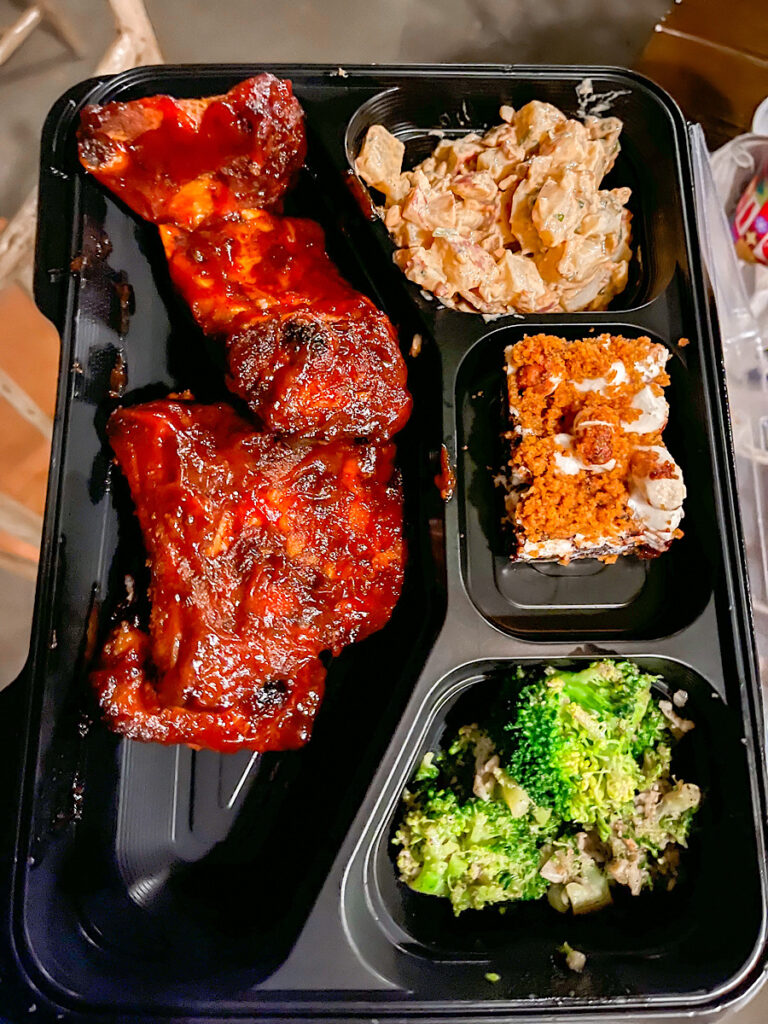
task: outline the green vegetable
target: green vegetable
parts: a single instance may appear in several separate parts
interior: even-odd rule
[[[586,964],[586,958],[585,954],[578,950],[572,947],[566,942],[558,948],[558,951],[565,956],[567,966],[572,970],[578,973],[582,972]]]
[[[551,807],[558,817],[587,828],[596,827],[603,839],[608,838],[612,819],[632,813],[634,796],[662,775],[669,768],[669,746],[659,741],[670,737],[663,716],[651,699],[651,687],[656,679],[629,662],[600,661],[578,672],[548,670],[544,676],[511,693],[507,683],[508,718],[494,730],[507,773],[516,780],[538,805]]]
[[[651,688],[657,680],[630,662],[604,660],[580,670],[519,669],[503,681],[482,722],[461,727],[446,748],[426,753],[403,799],[403,813],[393,841],[399,848],[397,862],[401,879],[415,892],[449,899],[456,912],[547,896],[551,905],[560,912],[587,913],[611,903],[611,887],[624,884],[634,893],[659,882],[674,886],[681,847],[685,845],[700,798],[699,787],[670,778],[671,751],[674,740],[669,724],[652,698]]]
[[[498,758],[493,756],[493,745],[487,734],[475,725],[462,727],[448,750],[427,753],[403,799],[405,812],[393,842],[402,847],[397,860],[402,879],[415,891],[450,898],[456,914],[466,909],[521,899],[536,899],[546,893],[547,881],[540,876],[542,842],[554,834],[558,824],[551,815],[534,806],[525,792],[498,765]],[[475,795],[479,777],[486,792],[486,799]],[[491,766],[481,773],[477,766]]]
[[[493,984],[497,983],[501,980],[501,976],[497,973],[493,972],[487,972],[484,976],[486,980]]]

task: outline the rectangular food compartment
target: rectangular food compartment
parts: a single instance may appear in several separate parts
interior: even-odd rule
[[[508,460],[508,442],[501,436],[510,429],[504,350],[527,335],[553,334],[572,341],[600,333],[636,337],[650,334],[634,325],[604,323],[586,332],[581,325],[539,322],[494,330],[474,346],[462,361],[457,375],[458,463],[463,572],[469,595],[479,611],[497,626],[525,639],[588,639],[603,636],[643,639],[672,635],[692,623],[708,603],[719,558],[718,521],[713,499],[710,427],[705,399],[703,371],[696,345],[682,349],[666,343],[673,353],[666,366],[672,382],[666,392],[671,414],[663,437],[670,452],[681,467],[688,491],[682,528],[685,537],[673,541],[670,550],[650,560],[624,555],[612,566],[593,559],[577,560],[566,566],[555,562],[535,564],[510,561],[511,539],[504,525],[504,487],[495,482]],[[665,340],[650,333],[651,341],[664,344]]]
[[[146,67],[70,89],[51,111],[43,139],[36,298],[62,333],[62,363],[32,652],[23,678],[7,692],[7,774],[23,781],[1,852],[0,972],[9,1015],[44,1014],[79,1021],[125,1019],[366,1019],[509,1019],[583,1011],[593,1018],[711,1016],[753,986],[765,963],[764,790],[759,694],[753,654],[716,337],[706,315],[704,281],[691,234],[692,189],[684,121],[664,92],[632,72],[603,68],[245,66]],[[307,115],[310,158],[286,211],[322,221],[333,260],[397,323],[404,352],[421,332],[421,353],[407,362],[415,413],[397,445],[404,482],[409,558],[403,595],[388,627],[335,660],[313,738],[303,751],[251,757],[134,744],[116,737],[98,720],[87,683],[88,666],[132,574],[140,607],[148,576],[125,482],[113,469],[103,427],[115,403],[151,399],[188,386],[206,402],[224,397],[220,349],[205,340],[172,287],[156,231],[107,195],[78,165],[74,136],[81,106],[164,93],[186,98],[214,95],[263,70],[290,79]],[[417,754],[436,738],[452,705],[488,688],[515,659],[553,660],[579,654],[590,637],[611,645],[600,653],[661,665],[704,711],[692,758],[714,795],[689,861],[695,871],[671,903],[616,908],[615,917],[571,924],[545,906],[515,909],[513,936],[483,913],[480,931],[402,899],[384,837]],[[576,88],[587,78],[625,123],[622,156],[608,183],[633,187],[635,247],[629,286],[606,313],[507,318],[494,325],[425,300],[394,265],[387,230],[366,215],[348,172],[366,127],[379,121],[409,142],[409,159],[419,159],[436,141],[430,126],[452,136],[497,123],[500,102],[550,101],[576,114]],[[635,562],[543,567],[527,580],[501,559],[492,477],[501,464],[503,348],[526,331],[579,336],[615,328],[630,334],[652,333],[675,350],[667,440],[689,487],[684,539],[639,574]],[[591,954],[585,975],[567,973],[552,953],[566,939]],[[458,475],[456,495],[444,505],[434,483],[442,444]],[[689,349],[676,349],[677,331],[692,338]],[[488,969],[501,974],[498,986],[483,978]]]
[[[427,751],[434,750],[461,725],[477,721],[503,676],[517,665],[555,665],[562,668],[582,668],[603,654],[587,657],[486,661],[454,671],[442,680],[420,710],[410,740],[380,802],[376,819],[369,822],[348,874],[344,896],[348,925],[359,950],[372,966],[419,999],[485,999],[518,1010],[565,1013],[596,1000],[612,1000],[616,1012],[641,1003],[646,1007],[687,994],[691,1005],[738,983],[760,946],[763,923],[759,903],[761,864],[753,839],[749,757],[741,740],[741,726],[729,700],[738,700],[739,679],[729,678],[715,686],[683,661],[653,656],[630,657],[644,670],[664,677],[655,695],[667,697],[679,689],[689,695],[684,712],[697,726],[681,740],[673,755],[673,773],[700,785],[703,795],[688,850],[682,850],[680,879],[673,892],[614,893],[614,905],[581,917],[556,912],[545,899],[507,905],[503,914],[493,907],[454,915],[449,900],[415,893],[398,880],[392,839],[399,817],[400,794]],[[587,954],[587,965],[581,976],[567,970],[556,952],[564,941]],[[497,972],[500,982],[490,985],[484,975]]]
[[[633,193],[628,206],[632,213],[633,257],[629,265],[629,279],[625,290],[611,301],[609,310],[630,310],[648,303],[663,292],[683,258],[681,210],[675,189],[668,184],[677,181],[676,146],[673,122],[667,100],[646,81],[624,71],[589,76],[595,95],[612,95],[607,112],[625,122],[620,138],[621,150],[615,165],[604,181],[604,188],[630,187]],[[503,103],[518,109],[533,98],[551,103],[570,117],[580,117],[578,88],[585,78],[566,69],[501,79],[477,77],[463,89],[453,79],[435,78],[426,90],[418,80],[407,80],[368,99],[355,113],[348,125],[345,142],[347,159],[352,170],[369,126],[381,124],[406,145],[403,167],[408,170],[431,154],[441,137],[458,138],[472,132],[482,133],[500,122],[499,109]],[[375,225],[379,243],[391,252],[393,245],[383,224]],[[411,300],[426,309],[429,305],[415,285],[408,283]],[[571,315],[588,319],[592,314],[585,312]]]
[[[66,410],[68,433],[61,453],[60,500],[62,514],[44,601],[51,631],[41,632],[37,699],[44,703],[35,802],[25,826],[29,844],[19,922],[26,955],[36,976],[47,979],[62,1000],[102,1001],[130,1013],[175,1001],[211,1006],[264,980],[290,951],[393,729],[442,617],[441,568],[434,560],[430,537],[444,510],[429,476],[428,450],[439,447],[439,370],[435,373],[436,352],[427,352],[410,383],[417,405],[407,428],[399,435],[398,464],[404,480],[408,564],[402,596],[386,629],[345,650],[330,666],[326,696],[310,743],[300,751],[254,756],[131,743],[110,733],[99,717],[86,677],[95,653],[126,600],[126,575],[134,579],[137,613],[146,615],[148,574],[143,543],[125,479],[113,465],[104,426],[112,409],[188,389],[201,401],[236,400],[225,388],[220,349],[204,338],[171,285],[156,228],[133,215],[88,176],[72,168],[78,191],[72,255],[83,256],[63,344],[63,381],[58,400]],[[326,198],[314,183],[312,157],[287,204],[287,212],[323,221],[331,254],[345,277],[375,292],[338,231]],[[130,312],[116,301],[116,283],[131,287]],[[116,365],[126,382],[124,394],[116,396]],[[69,163],[75,163],[74,136],[70,135]]]

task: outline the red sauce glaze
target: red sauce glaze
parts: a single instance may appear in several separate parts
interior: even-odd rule
[[[440,493],[442,500],[447,502],[452,498],[455,491],[456,483],[456,475],[451,465],[447,447],[442,444],[440,455],[440,470],[439,474],[435,476],[434,481]]]
[[[406,424],[412,405],[406,385],[407,371],[393,327],[387,317],[343,279],[325,251],[323,230],[315,221],[278,216],[252,209],[232,219],[208,221],[192,232],[166,224],[160,228],[172,278],[206,333],[222,335],[227,346],[229,387],[249,404],[267,428],[280,433],[328,438],[352,436],[386,440]]]
[[[134,739],[190,744],[220,751],[290,749],[306,742],[322,695],[325,671],[319,657],[324,650],[334,654],[385,625],[398,598],[403,580],[402,494],[393,466],[394,446],[331,442],[289,442],[254,430],[226,405],[204,406],[181,400],[163,400],[114,412],[107,429],[119,465],[127,477],[150,560],[152,608],[148,633],[124,623],[110,634],[93,679],[102,711],[115,730]]]
[[[345,280],[326,253],[324,233],[319,223],[306,219],[279,216],[253,208],[233,217],[210,219],[191,232],[173,225],[161,225],[160,232],[172,277],[204,331],[216,335],[260,319],[273,308],[284,312],[311,307],[320,314],[335,318],[358,314],[363,309],[372,308],[372,303]]]
[[[223,97],[187,101],[160,96],[84,109],[78,135],[81,163],[142,216],[159,225],[173,278],[205,332],[220,336],[228,348],[228,386],[248,403],[268,429],[287,434],[330,439],[343,436],[386,440],[403,427],[412,407],[406,384],[407,372],[395,331],[387,317],[343,279],[326,254],[322,228],[313,221],[275,216],[263,208],[275,208],[307,154],[302,112],[289,84],[264,73],[235,87]]]
[[[169,221],[190,226],[210,215],[253,206],[275,208],[292,183],[306,156],[306,138],[302,108],[292,93],[291,83],[265,73],[240,83],[224,95],[202,99],[180,100],[167,96],[154,96],[122,103],[84,107],[78,134],[80,159],[84,167],[142,217],[155,223]]]
[[[303,113],[288,84],[264,73],[215,98],[185,101],[162,96],[84,109],[79,135],[80,159],[85,168],[161,232],[172,276],[202,326],[227,346],[229,387],[246,400],[272,434],[257,433],[227,406],[168,400],[115,412],[107,427],[118,463],[128,479],[149,557],[152,607],[148,632],[125,622],[111,633],[92,677],[100,704],[113,729],[131,738],[229,751],[245,748],[261,751],[295,748],[308,739],[326,679],[321,653],[334,653],[385,625],[397,600],[403,580],[402,495],[393,467],[394,445],[353,442],[357,436],[383,443],[405,424],[411,409],[404,364],[390,320],[343,279],[325,253],[323,232],[317,223],[274,215],[306,156]]]

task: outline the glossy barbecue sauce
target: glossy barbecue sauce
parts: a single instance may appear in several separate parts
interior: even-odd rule
[[[228,406],[164,400],[115,411],[107,429],[118,464],[127,478],[152,568],[150,640],[145,631],[123,624],[109,637],[93,680],[105,715],[119,731],[136,739],[190,743],[214,749],[285,749],[305,743],[322,694],[325,673],[320,653],[332,653],[384,626],[399,596],[403,577],[402,496],[393,474],[394,446],[331,442],[290,442],[256,432]]]
[[[150,632],[124,623],[109,636],[93,679],[104,716],[115,730],[131,738],[229,751],[288,749],[306,742],[323,692],[325,670],[320,654],[332,653],[384,626],[399,596],[403,578],[402,493],[393,465],[394,445],[381,444],[407,421],[411,403],[396,335],[387,317],[343,279],[325,253],[322,229],[312,222],[272,214],[305,158],[303,114],[287,83],[262,74],[218,98],[179,101],[163,96],[84,110],[79,137],[82,164],[137,212],[160,226],[172,276],[205,332],[221,338],[228,351],[228,386],[246,400],[270,433],[258,433],[227,406],[168,400],[116,411],[108,422],[110,440],[135,502],[152,572]]]
[[[226,345],[230,387],[247,402],[268,429],[281,433],[329,438],[347,436],[386,440],[403,427],[412,407],[406,384],[407,372],[396,333],[387,317],[343,279],[325,251],[323,228],[311,220],[284,217],[251,209],[228,219],[207,221],[192,232],[165,224],[160,228],[172,278],[206,333],[221,337]]]
[[[78,134],[80,159],[85,168],[141,216],[154,223],[173,222],[190,226],[213,214],[222,215],[244,207],[275,208],[294,180],[307,155],[303,111],[292,93],[291,83],[263,73],[236,86],[225,95],[197,100],[178,100],[168,96],[155,96],[127,102],[84,107]]]
[[[406,370],[395,331],[387,317],[342,277],[326,253],[322,228],[314,221],[277,216],[263,208],[276,209],[304,159],[306,148],[302,111],[288,84],[265,74],[237,86],[224,96],[203,100],[177,100],[164,96],[85,109],[78,135],[82,165],[144,217],[158,223],[173,279],[205,332],[220,337],[227,349],[228,386],[248,404],[267,429],[296,436],[389,438],[403,427],[412,409]]]

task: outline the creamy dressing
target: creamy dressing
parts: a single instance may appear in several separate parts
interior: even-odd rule
[[[657,466],[671,466],[674,473],[673,477],[654,479],[633,474],[632,480],[635,487],[649,504],[657,509],[671,511],[679,509],[685,500],[687,492],[683,479],[681,470],[666,448],[662,446],[644,446],[635,450],[651,452],[657,456]]]
[[[573,438],[568,434],[559,434],[554,437],[555,444],[559,447],[554,450],[554,459],[555,465],[558,471],[566,475],[575,475],[586,468],[581,459],[577,455],[572,454],[573,442]]]
[[[655,350],[643,359],[635,362],[635,369],[641,376],[644,382],[650,382],[662,371],[669,357],[669,352],[665,350],[660,353]]]
[[[537,560],[557,558],[557,559],[570,557],[574,552],[574,548],[572,542],[568,540],[563,540],[556,539],[537,542],[525,541],[521,550],[523,556],[528,556]]]
[[[582,414],[581,413],[576,416],[574,423],[574,428],[577,432],[581,432],[592,426],[606,426],[612,430],[614,429],[614,425],[608,421],[597,419],[581,419]]]
[[[629,379],[627,371],[622,361],[618,360],[612,363],[608,371],[608,377],[586,378],[580,381],[574,381],[573,385],[574,389],[581,393],[588,392],[603,392],[609,387],[617,387],[624,383]]]
[[[682,507],[672,510],[657,509],[646,500],[639,488],[634,488],[630,493],[628,505],[634,516],[645,528],[643,535],[644,542],[649,546],[659,550],[666,548],[673,538],[673,534],[682,520],[683,514]]]
[[[656,464],[660,466],[673,466],[674,476],[656,480],[633,473],[628,505],[639,524],[645,527],[644,542],[655,549],[663,549],[671,542],[673,533],[678,527],[683,517],[682,505],[687,493],[680,468],[664,446],[645,446],[636,450],[654,453],[657,457]]]
[[[583,535],[576,535],[573,541],[559,539],[536,542],[525,541],[520,550],[520,556],[525,559],[537,561],[549,559],[566,559],[574,556],[578,553],[583,557],[584,550],[593,551],[599,551],[609,554],[621,554],[631,550],[632,544],[618,544],[606,537],[602,537],[595,541],[585,545]]]

